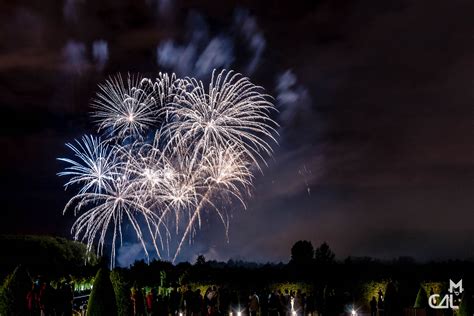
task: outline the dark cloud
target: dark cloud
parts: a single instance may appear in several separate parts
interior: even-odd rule
[[[265,50],[266,44],[266,40],[262,31],[258,25],[257,19],[253,16],[246,10],[242,9],[237,9],[234,13],[234,27],[238,35],[239,35],[243,38],[247,50],[250,51],[250,59],[245,67],[244,73],[251,75],[256,71],[257,67],[260,63],[262,57]]]
[[[308,118],[313,119],[312,108],[313,103],[309,92],[306,87],[300,84],[296,76],[291,69],[286,71],[278,75],[276,81],[275,94],[276,92],[276,102],[279,112],[278,117],[281,123],[282,130],[287,130],[293,127],[300,122]]]
[[[86,58],[86,47],[84,43],[72,40],[69,40],[66,44],[63,50],[63,54],[65,62],[66,69],[77,74],[81,74],[88,65],[88,62]]]
[[[233,24],[224,26],[216,35],[211,35],[211,26],[202,14],[192,11],[188,14],[186,21],[186,35],[184,41],[180,44],[179,39],[168,39],[159,44],[156,51],[158,65],[181,75],[191,75],[203,78],[211,73],[213,69],[229,68],[235,64],[238,54],[243,50],[240,62],[245,64],[240,71],[246,75],[252,75],[259,65],[266,45],[266,40],[258,25],[255,17],[249,14],[248,10],[236,9],[233,15]]]
[[[0,144],[4,149],[1,160],[2,187],[0,191],[3,219],[0,226],[4,232],[54,233],[68,236],[72,215],[61,216],[61,210],[71,193],[63,190],[61,180],[54,175],[62,168],[54,159],[67,153],[63,143],[95,130],[88,118],[88,103],[104,75],[131,71],[153,76],[159,71],[171,70],[205,77],[212,67],[229,67],[252,76],[253,81],[264,86],[274,97],[280,113],[276,118],[281,124],[279,143],[262,174],[258,174],[246,210],[233,204],[229,244],[220,223],[211,217],[205,222],[192,247],[186,247],[181,258],[193,260],[198,252],[215,259],[238,258],[263,261],[288,261],[290,247],[297,239],[307,239],[316,244],[326,240],[339,256],[368,255],[386,258],[401,255],[410,255],[421,259],[472,256],[474,173],[473,127],[474,77],[473,2],[468,0],[442,1],[370,1],[322,1],[306,4],[259,2],[241,10],[221,1],[211,6],[199,2],[191,7],[186,2],[146,1],[127,6],[121,2],[101,7],[88,1],[78,1],[76,7],[65,8],[75,2],[52,2],[41,7],[32,1],[22,5],[0,4],[0,16],[3,22],[0,46]],[[165,19],[149,10],[165,3],[171,4],[172,19]],[[124,254],[131,253],[136,241],[131,238],[118,255],[123,265],[131,261]]]
[[[104,68],[107,62],[109,57],[108,44],[106,41],[102,40],[97,40],[93,42],[92,47],[92,53],[93,59],[96,64],[96,67],[98,71],[102,71]]]

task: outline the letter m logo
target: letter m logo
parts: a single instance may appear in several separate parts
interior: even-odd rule
[[[458,295],[464,291],[462,284],[462,278],[458,283],[454,283],[450,278],[449,292],[451,293],[455,293],[453,294]]]

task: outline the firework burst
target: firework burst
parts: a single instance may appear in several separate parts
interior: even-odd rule
[[[66,188],[71,185],[81,185],[79,192],[80,194],[91,191],[98,193],[104,190],[110,189],[110,185],[114,182],[114,177],[118,175],[117,170],[117,162],[115,154],[108,145],[102,142],[100,138],[86,135],[82,137],[82,141],[75,140],[75,144],[69,143],[65,145],[72,150],[77,160],[65,158],[59,158],[57,159],[71,165],[65,168],[65,171],[58,173],[59,176],[66,176],[70,177],[69,181],[65,184]]]
[[[131,225],[148,259],[149,255],[147,244],[152,244],[158,258],[176,260],[186,241],[192,242],[193,237],[201,226],[203,211],[214,212],[223,224],[227,236],[229,226],[228,205],[233,200],[238,200],[245,208],[245,196],[250,194],[253,179],[252,166],[258,167],[264,157],[272,154],[271,142],[275,142],[277,124],[271,118],[271,113],[275,108],[262,88],[251,83],[249,79],[231,71],[214,72],[207,88],[202,82],[192,78],[179,78],[160,73],[156,80],[129,76],[125,83],[119,75],[99,87],[100,91],[92,105],[99,132],[103,132],[105,139],[86,135],[74,144],[67,144],[77,159],[58,158],[70,165],[57,175],[69,177],[64,187],[79,186],[78,193],[65,205],[64,212],[72,209],[77,218],[71,230],[75,238],[86,242],[90,252],[96,244],[96,252],[101,256],[107,240],[111,238],[111,266],[114,266],[117,241],[121,244],[123,238],[122,227],[125,221]],[[148,141],[151,131],[155,137]]]
[[[270,118],[269,113],[276,108],[269,100],[269,96],[262,93],[264,89],[251,83],[249,79],[231,71],[227,72],[223,71],[216,75],[214,70],[208,89],[206,89],[203,83],[193,78],[187,78],[189,91],[179,104],[174,103],[166,109],[171,117],[166,127],[171,137],[171,144],[184,142],[196,152],[206,152],[211,148],[219,148],[225,145],[237,146],[239,151],[243,151],[258,166],[258,161],[264,161],[261,152],[271,155],[272,149],[266,139],[276,141],[272,136],[277,134],[274,127],[278,124]]]
[[[100,91],[92,104],[94,111],[92,115],[99,124],[99,130],[106,130],[111,134],[117,134],[116,136],[120,138],[135,137],[139,136],[156,122],[156,102],[153,91],[153,85],[150,85],[149,79],[144,79],[128,76],[127,80],[125,85],[120,75],[116,77],[108,79],[105,84],[99,86]]]

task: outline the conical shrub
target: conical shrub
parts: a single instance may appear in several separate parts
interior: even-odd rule
[[[427,308],[428,306],[428,297],[426,291],[422,286],[421,285],[417,295],[414,306],[414,308]]]
[[[97,273],[94,280],[93,289],[90,296],[87,307],[87,316],[96,316],[109,315],[113,316],[117,315],[117,308],[115,294],[110,278],[109,270],[105,268],[101,268]]]
[[[30,277],[28,273],[24,267],[20,265],[11,274],[7,276],[2,286],[0,296],[0,315],[19,315],[19,316],[27,314],[26,297],[28,292],[32,286],[32,282]]]

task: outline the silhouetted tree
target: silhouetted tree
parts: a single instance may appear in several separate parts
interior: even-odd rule
[[[311,242],[306,240],[300,240],[295,243],[291,249],[291,262],[297,264],[307,264],[313,262],[314,250],[313,246]]]
[[[385,298],[384,302],[385,314],[386,316],[399,315],[400,310],[399,301],[396,285],[392,282],[388,282],[385,292]]]
[[[110,279],[110,275],[109,270],[105,268],[101,268],[96,274],[94,282],[92,291],[88,302],[87,311],[87,316],[113,315],[117,315],[117,309],[115,293]]]
[[[119,269],[114,269],[110,274],[110,279],[112,283],[114,289],[117,307],[117,316],[126,316],[132,314],[132,308],[130,296],[130,285],[125,278]]]
[[[334,252],[330,249],[329,245],[325,242],[324,242],[316,249],[315,254],[315,262],[318,264],[330,264],[335,262],[335,256]]]
[[[199,255],[196,260],[195,264],[198,265],[204,265],[206,263],[206,259],[204,255]]]
[[[132,266],[130,268],[130,272],[133,277],[134,282],[135,281],[142,286],[147,284],[150,278],[150,274],[148,273],[149,269],[149,265],[142,259],[143,260],[136,260]]]
[[[92,253],[87,253],[86,249],[86,245],[79,242],[73,241],[58,237],[27,235],[0,235],[0,247],[3,253],[0,263],[0,274],[4,276],[14,270],[18,265],[22,265],[33,275],[47,275],[51,278],[55,278],[60,277],[66,274],[76,274],[85,272],[92,266],[97,264],[97,257]]]

